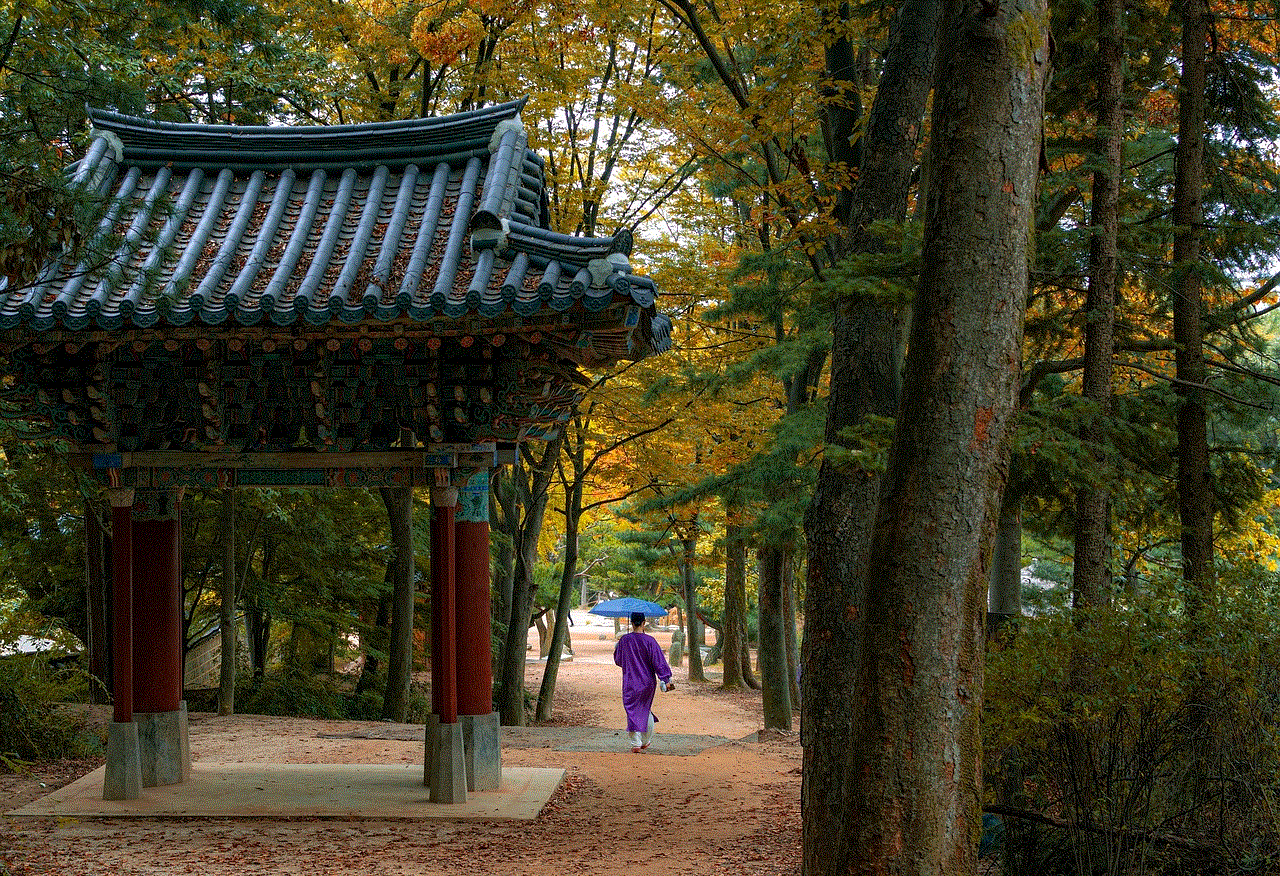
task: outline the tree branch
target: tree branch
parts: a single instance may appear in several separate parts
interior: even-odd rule
[[[1141,371],[1176,386],[1183,386],[1198,389],[1218,396],[1231,402],[1259,410],[1267,411],[1272,410],[1270,406],[1256,403],[1237,397],[1204,383],[1199,383],[1183,380],[1148,367],[1132,362],[1116,361],[1115,366]]]
[[[23,21],[24,14],[19,13],[16,19],[13,27],[4,47],[3,53],[0,57],[0,70],[8,68],[8,62],[15,45],[20,32]]]
[[[1206,365],[1250,377],[1273,385],[1280,386],[1280,378],[1270,375],[1262,373],[1243,367],[1224,359],[1225,360],[1206,360]]]
[[[1037,823],[1065,830],[1080,830],[1114,837],[1140,840],[1159,845],[1173,847],[1204,854],[1217,854],[1217,849],[1180,837],[1155,831],[1120,828],[1070,821],[1038,812],[1005,805],[994,804],[983,806],[983,812]]]
[[[582,509],[584,513],[590,510],[616,503],[625,500],[650,488],[650,485],[645,485],[632,488],[619,495],[599,500],[583,505]]]

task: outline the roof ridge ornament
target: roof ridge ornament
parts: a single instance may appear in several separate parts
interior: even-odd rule
[[[613,277],[613,273],[624,272],[631,266],[627,264],[627,256],[622,256],[621,264],[613,257],[619,254],[612,253],[602,259],[592,259],[586,263],[586,269],[591,275],[591,287],[600,288],[607,286],[609,278]]]
[[[503,120],[497,123],[491,136],[488,146],[488,150],[491,154],[497,151],[506,132],[513,130],[517,132],[517,135],[525,138],[527,143],[527,134],[519,114],[512,118]]]
[[[616,230],[612,236],[612,240],[611,251],[628,256],[632,253],[634,240],[634,236],[632,231],[625,226]]]
[[[510,232],[510,221],[505,217],[500,217],[486,211],[478,211],[471,221],[471,232],[470,241],[473,252],[488,249],[496,250],[500,254],[507,249],[508,236]]]
[[[630,273],[630,266],[629,261],[625,255],[620,253],[610,253],[606,257],[590,259],[586,266],[591,275],[591,285],[597,289],[608,285],[608,280],[616,273]]]
[[[90,131],[90,139],[100,138],[106,143],[111,151],[113,160],[117,163],[122,162],[124,157],[124,144],[121,138],[113,132],[95,126],[91,126]]]

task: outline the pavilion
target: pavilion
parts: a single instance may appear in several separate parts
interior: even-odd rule
[[[112,664],[114,705],[103,797],[134,800],[144,786],[182,783],[190,771],[182,677],[180,504],[184,487],[431,487],[433,715],[428,728],[424,767],[433,802],[461,803],[468,790],[494,790],[501,774],[497,715],[492,710],[489,599],[489,476],[523,441],[553,436],[570,415],[588,381],[580,371],[661,353],[670,345],[671,320],[655,311],[655,284],[630,270],[631,233],[584,239],[550,231],[543,163],[531,150],[519,116],[523,101],[443,117],[371,124],[306,127],[177,124],[91,110],[92,144],[70,171],[74,184],[102,201],[101,221],[82,247],[25,284],[0,284],[0,395],[8,414],[39,425],[100,482],[112,507]]]

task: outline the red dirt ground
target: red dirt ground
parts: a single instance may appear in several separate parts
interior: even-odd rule
[[[685,758],[661,753],[661,733],[715,734],[739,741],[761,727],[759,692],[723,692],[709,667],[707,684],[688,684],[686,666],[675,669],[677,691],[659,695],[660,732],[650,752],[562,752],[547,748],[504,748],[503,765],[564,767],[567,778],[536,820],[461,823],[316,819],[85,819],[0,817],[0,876],[51,874],[307,874],[519,876],[635,876],[720,876],[792,874],[800,873],[800,751],[797,734],[773,734],[764,742],[731,742]],[[320,738],[358,725],[332,721],[196,714],[189,725],[194,760],[320,763],[422,762],[421,743],[379,739]],[[619,692],[620,674],[611,661],[612,624],[589,626],[581,622],[573,629],[575,658],[561,666],[554,725],[616,728],[624,724]],[[45,764],[28,776],[0,776],[0,812],[5,812],[67,783],[99,765],[91,760]],[[536,691],[543,665],[530,662],[528,684]]]

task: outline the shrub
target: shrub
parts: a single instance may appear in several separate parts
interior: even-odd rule
[[[1273,635],[1280,618],[1255,587],[1232,586],[1227,579],[1216,602],[1206,608],[1199,635],[1191,629],[1176,585],[1132,597],[1113,609],[1075,620],[1067,613],[1024,620],[1017,634],[988,655],[983,727],[989,805],[999,789],[1005,820],[1004,871],[1044,875],[1224,872],[1273,872],[1280,863],[1280,817],[1275,816],[1275,777],[1280,771],[1280,671]]]
[[[431,695],[429,685],[418,682],[411,682],[408,700],[406,722],[413,724],[425,724],[431,712]]]
[[[283,675],[267,675],[261,683],[244,691],[244,696],[237,690],[236,710],[241,713],[282,716],[298,716],[331,719],[341,719],[347,716],[343,695],[335,683],[326,677],[299,673]]]
[[[352,720],[380,720],[385,695],[381,691],[367,689],[359,693],[346,695],[343,699],[343,705],[345,717]]]
[[[53,670],[44,658],[37,655],[15,655],[0,658],[0,757],[0,770],[15,770],[27,761],[88,756],[102,752],[102,741],[88,731],[84,714],[61,707],[65,701],[84,698],[86,675],[75,669]]]
[[[380,720],[383,708],[385,679],[378,677],[369,688],[355,692],[346,689],[347,677],[282,673],[267,676],[256,685],[248,681],[237,685],[235,707],[236,713],[352,720]],[[411,723],[424,723],[431,710],[429,686],[415,682],[410,685],[407,721]],[[186,692],[188,708],[194,711],[217,711],[217,689],[198,690],[192,689]]]

